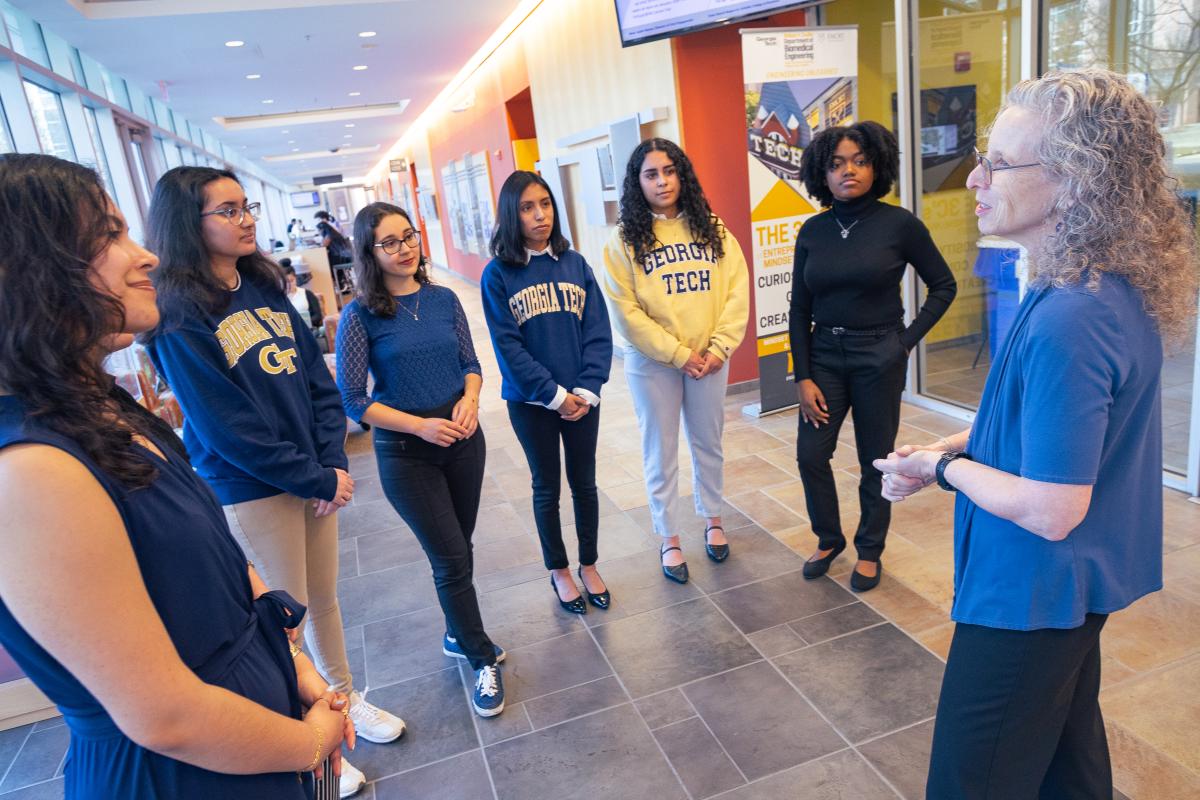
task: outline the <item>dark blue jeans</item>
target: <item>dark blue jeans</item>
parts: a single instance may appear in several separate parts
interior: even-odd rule
[[[595,479],[596,453],[600,410],[594,406],[581,420],[566,422],[557,412],[540,406],[509,401],[508,409],[513,428],[524,451],[532,474],[533,510],[546,568],[550,570],[568,568],[569,562],[562,536],[559,506],[561,489],[560,440],[566,457],[566,472],[573,499],[580,565],[596,564],[599,515],[598,494]]]
[[[485,464],[486,446],[482,428],[469,438],[445,448],[428,443],[418,437],[376,428],[374,442],[381,484],[387,499],[418,539],[430,562],[440,605],[444,614],[448,632],[456,638],[474,670],[495,663],[494,647],[484,629],[473,579],[473,553],[471,541],[477,518]]]

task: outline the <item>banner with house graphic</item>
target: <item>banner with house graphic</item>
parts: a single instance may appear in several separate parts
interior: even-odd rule
[[[801,155],[816,133],[828,127],[851,124],[857,120],[857,30],[856,26],[783,29],[744,29],[742,39],[752,235],[752,272],[756,309],[755,329],[759,364],[761,413],[796,404],[788,337],[788,314],[791,296],[792,259],[796,234],[804,220],[820,210],[814,200],[808,196],[798,178]]]

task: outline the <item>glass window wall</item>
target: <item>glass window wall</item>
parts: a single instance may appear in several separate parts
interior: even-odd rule
[[[76,160],[76,152],[65,119],[64,111],[60,94],[27,80],[23,82],[42,152],[72,161]]]

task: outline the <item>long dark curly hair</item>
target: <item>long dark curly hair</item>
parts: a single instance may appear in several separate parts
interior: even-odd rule
[[[836,149],[843,140],[848,139],[858,145],[874,171],[874,180],[868,195],[877,199],[889,193],[899,174],[899,152],[897,140],[890,130],[875,121],[862,121],[849,126],[837,126],[825,129],[816,134],[807,148],[803,151],[800,167],[800,176],[808,193],[824,207],[832,206],[834,197],[827,183],[827,171],[832,168]]]
[[[205,187],[223,177],[241,183],[233,172],[207,167],[181,166],[168,170],[155,185],[148,216],[147,247],[159,257],[160,265],[152,274],[162,318],[159,327],[141,338],[146,341],[177,324],[195,306],[208,313],[218,313],[229,306],[232,294],[213,274],[210,253],[204,241],[201,215],[205,204]],[[238,258],[237,268],[243,279],[267,289],[286,292],[286,281],[281,270],[267,257],[256,250],[252,254]]]
[[[648,153],[657,151],[665,153],[675,167],[680,184],[679,211],[686,221],[691,234],[696,241],[708,245],[717,259],[723,258],[723,226],[710,207],[690,161],[682,149],[672,141],[661,138],[651,138],[640,143],[631,155],[626,168],[620,203],[619,224],[623,241],[633,249],[634,261],[639,263],[658,241],[653,230],[653,213],[643,193],[639,178],[642,165]]]
[[[400,215],[416,229],[409,214],[401,207],[385,202],[374,202],[360,210],[354,219],[354,270],[357,286],[358,298],[363,305],[375,315],[392,318],[396,312],[396,301],[386,285],[383,271],[378,267],[375,229],[386,216]],[[429,261],[422,250],[419,259],[415,280],[422,286],[432,284],[428,271]]]
[[[50,429],[79,444],[100,469],[131,489],[146,487],[157,477],[157,468],[134,447],[133,434],[140,434],[187,457],[170,427],[137,404],[104,370],[105,341],[124,326],[124,310],[119,301],[94,285],[89,277],[91,266],[113,240],[116,225],[101,181],[93,170],[52,156],[36,154],[0,155],[0,213],[6,221],[0,234],[0,386],[20,399],[27,413]]]

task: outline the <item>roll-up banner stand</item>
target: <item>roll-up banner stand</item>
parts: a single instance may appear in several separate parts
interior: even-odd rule
[[[760,385],[760,404],[746,407],[747,413],[764,414],[794,406],[796,401],[788,328],[794,244],[801,223],[821,209],[800,184],[800,157],[816,133],[828,127],[853,124],[857,116],[857,26],[741,29],[744,76],[752,240],[753,283],[756,309],[755,325]]]

